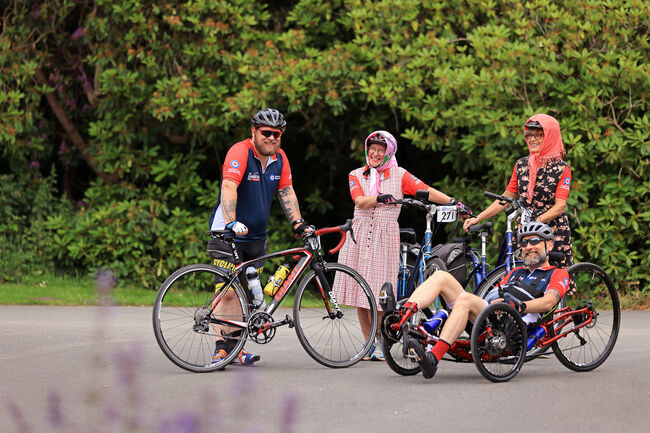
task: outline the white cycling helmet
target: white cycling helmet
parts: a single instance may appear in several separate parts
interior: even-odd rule
[[[523,237],[527,236],[536,235],[540,237],[545,240],[554,240],[554,235],[552,231],[548,225],[544,223],[538,222],[529,222],[529,223],[522,225],[519,229],[517,233],[517,241],[520,242],[522,241]]]

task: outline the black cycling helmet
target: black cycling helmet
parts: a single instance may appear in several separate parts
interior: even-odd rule
[[[266,108],[259,111],[252,117],[251,123],[253,127],[262,126],[266,126],[279,129],[282,131],[284,131],[286,127],[286,122],[282,113],[275,109],[271,108]]]
[[[539,129],[543,130],[543,128],[541,124],[539,122],[535,121],[530,121],[524,125],[524,127],[526,130],[531,129]]]
[[[539,222],[529,222],[529,223],[522,225],[519,229],[517,233],[517,241],[521,242],[523,237],[527,236],[536,235],[540,237],[545,240],[553,240],[554,236],[553,232],[547,224]]]

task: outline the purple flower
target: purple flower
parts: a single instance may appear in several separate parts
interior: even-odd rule
[[[97,272],[94,280],[96,285],[98,289],[112,291],[117,285],[117,278],[113,272],[109,269],[102,269]]]
[[[6,408],[13,418],[18,428],[18,431],[22,432],[26,432],[31,431],[21,411],[15,402],[9,400],[6,404]]]
[[[81,200],[80,200],[76,203],[75,207],[78,211],[79,210],[86,206],[85,202],[84,202]]]
[[[32,170],[38,170],[40,167],[40,163],[37,161],[31,161],[30,166],[29,164],[29,169]]]
[[[65,101],[65,105],[70,109],[74,109],[76,106],[76,102],[74,98],[70,98]]]
[[[181,412],[171,418],[164,421],[160,426],[158,433],[198,433],[200,429],[200,425],[198,417],[196,413],[185,411],[187,412]]]
[[[64,155],[62,154],[66,153],[67,148],[66,145],[65,140],[62,140],[60,146],[58,153],[60,155]]]
[[[290,427],[297,421],[298,403],[298,399],[296,395],[291,394],[284,396],[281,411],[282,411],[280,420],[281,426],[280,431],[288,433],[294,430]]]
[[[63,426],[63,416],[61,404],[61,398],[59,394],[55,391],[51,391],[48,396],[48,403],[47,418],[51,426],[57,428]]]
[[[118,369],[120,382],[125,385],[130,386],[135,386],[135,384],[137,373],[137,367],[140,363],[142,355],[142,348],[139,346],[133,346],[130,351],[117,351],[113,357],[116,362]]]
[[[104,407],[103,414],[103,419],[108,423],[113,424],[117,424],[121,419],[121,415],[117,408],[111,405]]]
[[[82,27],[78,27],[72,35],[71,38],[72,40],[76,40],[82,38],[84,35],[84,28]]]

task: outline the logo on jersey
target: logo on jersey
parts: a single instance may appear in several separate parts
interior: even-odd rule
[[[560,185],[560,189],[564,189],[569,190],[570,188],[570,184],[571,180],[568,176],[567,178],[565,178],[562,185]]]
[[[415,184],[417,184],[421,183],[420,179],[419,179],[415,176],[411,174],[411,178],[414,180]]]
[[[568,283],[568,279],[566,277],[563,282],[564,286],[567,287],[569,282]]]
[[[249,172],[248,175],[247,180],[250,181],[260,182],[260,177],[259,173],[255,173]]]
[[[230,164],[233,168],[238,168],[240,164],[239,163],[237,160],[232,160]]]
[[[270,174],[269,176],[269,180],[272,181],[279,180],[280,178],[280,176],[278,175]]]

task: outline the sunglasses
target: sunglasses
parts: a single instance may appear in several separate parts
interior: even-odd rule
[[[522,248],[528,246],[529,244],[533,246],[537,245],[542,242],[543,242],[543,239],[539,238],[532,238],[530,239],[525,239],[520,241],[520,244]]]
[[[268,138],[272,137],[275,139],[279,138],[282,134],[282,131],[261,130],[260,130],[260,132],[264,137]]]
[[[535,139],[539,141],[540,140],[544,137],[544,134],[542,132],[536,133],[529,132],[525,133],[525,139],[528,140],[534,137]]]

